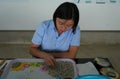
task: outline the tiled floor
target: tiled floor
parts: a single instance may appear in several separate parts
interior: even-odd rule
[[[120,57],[120,45],[81,45],[79,51],[77,55],[77,58],[88,58],[103,57],[108,58],[112,64],[115,69],[120,73],[120,61],[119,63]],[[0,58],[30,58],[31,56],[29,53],[29,45],[15,44],[0,44]]]

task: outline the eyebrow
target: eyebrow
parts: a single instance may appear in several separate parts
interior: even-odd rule
[[[58,19],[58,23],[59,22],[63,24],[66,23],[64,22],[60,19]],[[75,24],[74,23],[72,24],[67,25],[67,26],[71,26]]]

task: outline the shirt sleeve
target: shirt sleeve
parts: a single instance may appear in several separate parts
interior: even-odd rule
[[[44,23],[41,23],[37,29],[36,30],[34,34],[32,39],[32,43],[37,44],[35,45],[40,45],[42,41],[44,34],[45,29],[44,26],[45,26]]]
[[[80,46],[80,29],[79,25],[76,29],[76,31],[73,35],[71,42],[71,46]]]

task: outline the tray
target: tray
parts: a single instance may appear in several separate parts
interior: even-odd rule
[[[46,71],[47,66],[45,64],[43,59],[16,59],[12,60],[9,64],[8,63],[1,77],[3,78],[1,79],[57,79],[57,77],[54,77],[48,74],[49,73],[47,69]],[[78,75],[76,68],[76,65],[74,61],[70,59],[56,59],[57,63],[59,61],[64,61],[71,62],[73,66],[74,71],[74,75],[73,79],[77,77]]]

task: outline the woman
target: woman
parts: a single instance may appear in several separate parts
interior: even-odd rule
[[[78,25],[79,19],[79,11],[77,7],[74,3],[66,2],[65,2],[58,6],[58,7],[55,11],[53,15],[53,20],[49,20],[42,22],[38,28],[36,30],[32,39],[32,44],[30,46],[30,54],[35,57],[38,58],[43,58],[45,61],[47,65],[49,65],[54,66],[56,63],[55,58],[75,58],[78,51],[78,50],[80,43],[80,29]]]

